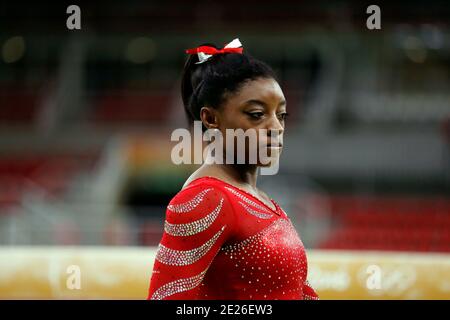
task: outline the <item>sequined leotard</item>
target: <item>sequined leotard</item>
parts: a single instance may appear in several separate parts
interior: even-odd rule
[[[307,282],[307,260],[303,244],[285,212],[272,200],[275,210],[252,195],[221,180],[211,177],[202,177],[193,181],[173,198],[167,208],[163,236],[158,248],[150,284],[148,299],[204,299],[227,300],[250,299],[318,299],[317,295]]]

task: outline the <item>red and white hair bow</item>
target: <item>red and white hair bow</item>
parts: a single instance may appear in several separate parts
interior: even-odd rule
[[[209,60],[213,56],[218,54],[229,53],[238,53],[242,54],[243,50],[242,45],[238,38],[234,39],[234,40],[227,44],[221,49],[217,49],[213,47],[209,46],[201,46],[196,48],[188,49],[185,52],[189,54],[197,54],[198,56],[199,62],[196,62],[196,64],[200,64],[205,62]]]

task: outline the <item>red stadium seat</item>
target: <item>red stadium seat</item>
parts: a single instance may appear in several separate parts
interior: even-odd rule
[[[436,251],[449,252],[450,241],[450,201],[442,198],[396,197],[371,197],[363,196],[359,199],[354,196],[335,196],[330,199],[331,209],[339,218],[336,228],[328,238],[318,247],[326,249],[351,249],[378,250],[413,251]]]

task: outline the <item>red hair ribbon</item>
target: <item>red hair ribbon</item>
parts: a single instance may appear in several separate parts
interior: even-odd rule
[[[191,54],[196,54],[201,52],[209,55],[213,55],[225,53],[241,53],[243,52],[243,48],[227,48],[217,49],[213,47],[207,46],[200,46],[200,47],[189,49],[186,50],[186,53]]]
[[[243,50],[242,45],[237,37],[236,39],[227,44],[221,49],[217,49],[213,47],[209,46],[200,46],[196,48],[188,49],[185,52],[189,54],[197,54],[200,61],[195,63],[197,64],[202,63],[210,59],[214,55],[226,53],[237,53],[242,54]]]

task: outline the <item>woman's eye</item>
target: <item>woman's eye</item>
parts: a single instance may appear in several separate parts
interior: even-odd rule
[[[264,113],[262,112],[250,112],[248,113],[252,118],[257,119],[259,119],[264,116]]]
[[[284,121],[289,114],[285,112],[286,113],[283,113],[279,114],[279,119],[283,120]]]

